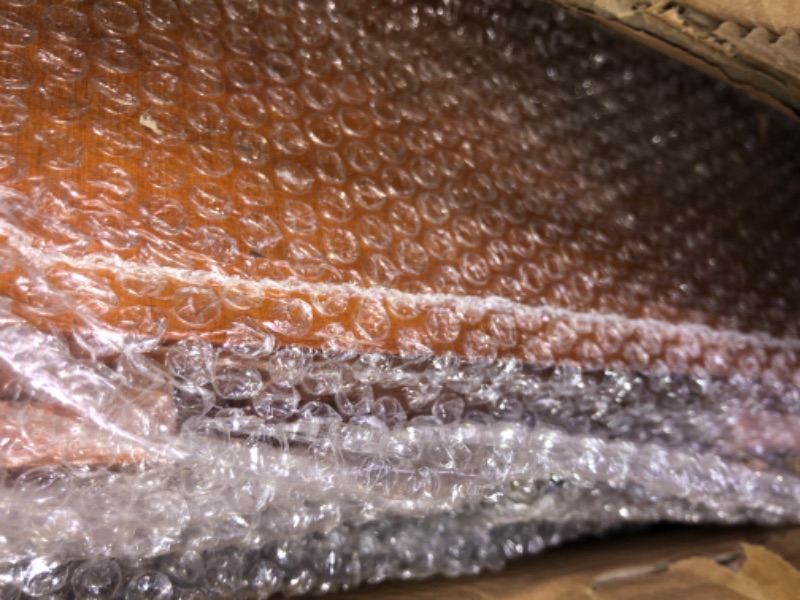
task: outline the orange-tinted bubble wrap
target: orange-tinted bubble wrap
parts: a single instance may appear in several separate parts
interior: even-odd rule
[[[715,82],[539,2],[187,0],[63,2],[3,0],[0,14],[0,597],[175,599],[335,590],[386,578],[469,573],[580,534],[643,521],[792,523],[800,520],[800,127]]]

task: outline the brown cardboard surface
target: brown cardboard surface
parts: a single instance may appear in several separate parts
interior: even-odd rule
[[[746,0],[738,3],[725,0],[555,0],[558,4],[603,23],[692,66],[740,88],[752,96],[796,117],[800,116],[800,13],[796,0]]]
[[[682,0],[681,4],[685,6],[714,16],[722,20],[733,21],[749,27],[761,26],[774,32],[781,33],[800,29],[800,11],[797,0]]]
[[[369,598],[388,600],[407,598],[419,600],[454,598],[466,600],[529,600],[541,598],[556,600],[707,600],[788,600],[797,598],[800,587],[800,529],[770,529],[682,528],[676,530],[611,537],[607,539],[573,543],[545,553],[513,562],[506,570],[469,579],[450,580],[438,578],[423,582],[387,583],[333,596],[337,600],[359,600]]]

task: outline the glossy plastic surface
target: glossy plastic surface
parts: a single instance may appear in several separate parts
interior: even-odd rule
[[[800,516],[800,373],[798,369],[800,128],[711,81],[538,3],[181,1],[43,3],[13,0],[0,8],[0,464],[0,580],[11,597],[180,598],[334,589],[386,578],[472,572],[578,534],[648,520],[794,523]]]

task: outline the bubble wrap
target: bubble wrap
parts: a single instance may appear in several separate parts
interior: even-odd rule
[[[2,0],[0,18],[0,598],[127,599],[252,598],[330,591],[388,579],[471,573],[573,537],[651,521],[791,524],[800,521],[800,127],[696,73],[538,2],[209,0],[75,1]]]

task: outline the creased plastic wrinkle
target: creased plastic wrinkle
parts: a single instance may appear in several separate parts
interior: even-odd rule
[[[340,590],[387,579],[473,573],[578,536],[654,522],[783,524],[800,522],[800,127],[721,84],[538,2],[191,0],[56,2],[5,0],[0,7],[0,598],[90,599],[254,598]]]

